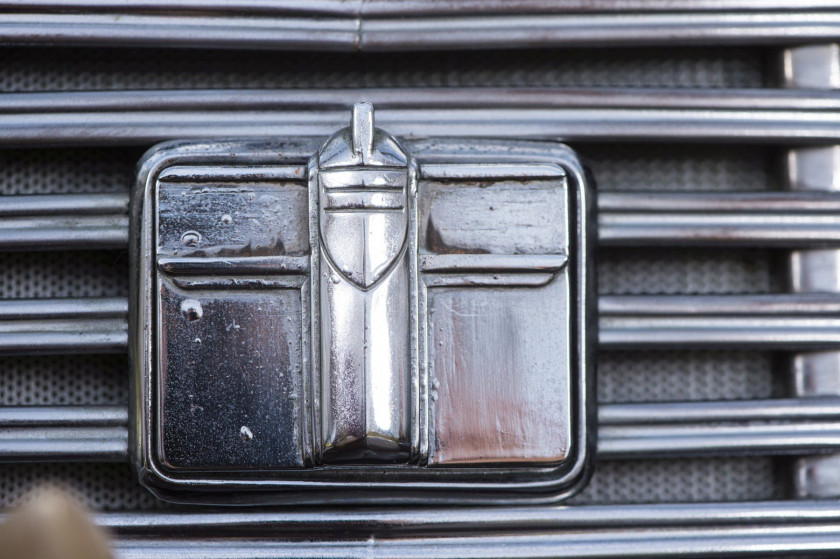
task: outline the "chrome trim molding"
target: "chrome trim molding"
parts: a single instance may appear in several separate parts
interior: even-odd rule
[[[286,91],[111,92],[7,94],[0,97],[0,146],[147,145],[175,138],[251,138],[312,136],[324,139],[344,124],[346,112],[356,100],[368,100],[378,107],[378,122],[397,137],[494,137],[516,139],[549,139],[580,142],[659,141],[700,142],[742,142],[797,145],[836,143],[840,138],[840,93],[820,93],[809,96],[799,92],[760,90],[688,90],[524,88],[431,88],[411,90],[393,89],[290,90]]]
[[[83,0],[47,0],[26,4],[8,0],[0,3],[0,44],[166,47],[367,51],[549,47],[602,47],[606,46],[799,44],[836,40],[840,33],[840,15],[835,4],[813,0],[787,6],[776,0],[755,1],[741,0],[729,5],[719,0],[705,0],[695,5],[657,0],[648,5],[636,0],[614,4],[601,1],[595,3],[530,1],[505,4],[496,0],[463,2],[382,2],[322,0],[302,5],[284,1],[272,5],[262,0],[224,4],[216,0],[200,4],[193,0],[156,1],[146,0],[133,6],[107,1],[100,6]]]
[[[597,459],[626,459],[641,460],[664,457],[804,455],[840,450],[840,398],[828,397],[814,400],[779,399],[770,400],[647,403],[631,404],[599,404]],[[69,461],[128,460],[128,413],[125,408],[107,407],[20,406],[0,408],[0,462],[37,462],[51,459]]]
[[[840,194],[829,192],[657,192],[653,193],[608,191],[601,190],[598,196],[598,243],[604,246],[683,246],[787,248],[840,246]],[[0,215],[11,224],[25,225],[19,228],[0,229],[0,251],[72,249],[76,250],[123,249],[128,245],[127,194],[86,195],[19,196],[0,198]],[[26,226],[32,216],[37,216],[39,227]],[[275,266],[298,266],[290,261],[283,265],[279,260]],[[173,266],[187,265],[181,260]],[[232,177],[217,177],[228,181]]]

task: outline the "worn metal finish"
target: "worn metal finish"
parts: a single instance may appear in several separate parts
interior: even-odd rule
[[[840,242],[840,219],[837,204],[840,200],[838,193],[787,192],[713,193],[659,192],[652,193],[599,192],[599,244],[614,246],[685,246],[808,247],[837,246]]]
[[[836,501],[811,501],[722,502],[700,503],[657,503],[653,504],[508,507],[446,507],[359,509],[280,510],[262,511],[246,510],[206,511],[105,512],[95,515],[96,523],[123,537],[175,537],[211,535],[222,537],[272,537],[278,534],[321,535],[328,532],[371,535],[450,534],[479,530],[484,533],[536,530],[593,530],[609,528],[722,527],[791,524],[793,518],[803,528],[837,523],[840,518],[840,507]]]
[[[782,192],[661,192],[651,193],[601,190],[598,197],[598,243],[607,246],[646,246],[749,247],[787,248],[840,246],[840,194],[832,192],[806,191]],[[81,212],[97,219],[105,219],[112,213],[123,211],[128,204],[128,195],[70,195],[11,197],[0,199],[0,216],[18,217],[37,212],[44,215]],[[79,237],[64,229],[56,230],[57,241],[64,247],[78,250],[95,247],[114,238],[113,248],[124,248],[128,240],[127,220],[123,220],[99,236],[93,246],[86,237]],[[44,241],[41,229],[25,229],[14,233],[25,240],[28,250],[52,250],[56,242]],[[240,168],[228,173],[212,168],[214,174],[201,173],[205,180],[242,180],[247,171]],[[276,257],[265,257],[274,260],[279,270],[285,266],[307,268],[306,257]],[[296,220],[302,233],[306,227],[279,197],[276,208],[265,210],[283,212],[288,220]],[[295,166],[259,172],[261,178],[270,173],[302,173],[305,167]],[[446,166],[425,165],[423,174],[440,173],[446,178]],[[301,233],[283,241],[304,246],[306,241]],[[188,267],[187,259],[181,257],[165,266]],[[181,170],[173,169],[168,172],[172,181]],[[517,166],[517,172],[534,172],[533,168],[525,169]],[[206,266],[206,260],[195,260],[195,266]],[[497,165],[490,170],[494,173],[505,172]],[[0,250],[8,250],[6,243],[0,240]],[[456,228],[459,216],[450,216]],[[293,264],[293,258],[301,258],[300,264]],[[272,266],[267,259],[261,266]]]
[[[168,500],[240,503],[295,502],[468,502],[549,501],[571,494],[586,479],[591,388],[587,380],[591,346],[595,342],[588,267],[590,202],[581,165],[567,148],[556,143],[396,139],[374,126],[372,106],[358,104],[351,123],[325,141],[317,137],[284,142],[176,143],[152,151],[144,162],[134,204],[134,332],[131,350],[140,422],[134,431],[134,453],[142,481]]]
[[[836,143],[840,137],[838,95],[831,92],[808,94],[768,90],[708,90],[516,88],[456,88],[269,90],[105,92],[9,94],[0,99],[0,144],[11,147],[70,145],[146,145],[175,138],[233,138],[318,136],[324,139],[346,124],[346,112],[355,100],[369,100],[377,105],[377,122],[398,137],[504,137],[514,139],[562,139],[566,141],[663,141],[702,142],[706,141],[770,143],[797,145]]]
[[[835,396],[809,400],[789,399],[734,401],[603,404],[598,406],[598,459],[625,459],[642,460],[661,457],[746,456],[782,455],[807,456],[816,453],[829,453],[840,449],[840,399]],[[124,408],[56,407],[0,407],[0,462],[19,461],[43,461],[50,453],[69,461],[95,461],[107,456],[109,460],[125,460],[127,456],[127,412]],[[803,472],[807,482],[815,485],[833,483],[835,476],[828,467],[834,464],[830,454],[825,454],[826,466]],[[96,441],[95,445],[85,449],[88,440]],[[810,458],[815,464],[821,464],[818,458]]]
[[[128,240],[128,200],[126,196],[117,194],[90,194],[82,195],[7,196],[0,199],[0,243],[3,251],[40,250],[57,250],[81,247],[91,250],[126,248]]]
[[[799,11],[837,8],[835,0],[801,0],[795,4],[784,0],[698,0],[688,3],[678,0],[519,0],[514,4],[501,0],[464,0],[457,2],[450,0],[401,0],[389,2],[378,2],[366,0],[314,0],[303,5],[292,0],[135,0],[129,4],[116,0],[2,0],[0,9],[18,10],[22,8],[65,11],[111,12],[115,11],[165,13],[186,10],[195,13],[235,12],[256,15],[270,13],[284,16],[306,14],[347,16],[420,15],[448,15],[467,12],[474,13],[551,13],[582,12],[586,13],[683,11],[698,12],[725,10],[764,11],[768,10]]]
[[[0,355],[66,354],[79,353],[123,353],[128,344],[127,318],[128,313],[127,300],[120,298],[92,299],[25,299],[0,301]]]
[[[601,348],[642,349],[742,349],[747,348],[796,350],[837,348],[840,343],[840,324],[837,313],[837,297],[833,295],[804,295],[794,296],[772,295],[768,296],[602,296],[599,301],[599,343]]]
[[[90,407],[86,408],[48,407],[2,407],[0,411],[0,456],[3,462],[31,462],[48,461],[52,462],[123,461],[127,459],[128,428],[127,409],[122,407]]]
[[[749,347],[765,350],[793,350],[840,347],[840,297],[826,292],[792,295],[702,296],[603,296],[599,298],[599,346],[604,349],[620,348],[634,350],[689,348],[712,349],[731,349]],[[54,353],[73,353],[81,351],[125,351],[127,342],[125,317],[128,305],[126,299],[9,300],[0,302],[0,329],[8,334],[0,338],[0,346],[12,354],[35,354],[48,350]],[[175,285],[185,289],[227,288],[246,289],[300,289],[309,268],[309,257],[160,258],[161,271],[176,274]],[[444,287],[462,285],[467,281],[474,285],[497,286],[542,286],[566,263],[562,255],[534,256],[525,255],[509,256],[476,254],[468,257],[451,255],[421,255],[418,268],[426,274],[427,285]],[[504,280],[486,274],[492,270],[507,274]],[[208,274],[232,274],[229,279],[207,278]],[[821,372],[820,364],[815,361],[813,374]],[[67,336],[57,337],[63,331]]]
[[[511,3],[471,1],[462,6],[457,2],[335,2],[321,0],[305,6],[284,1],[270,7],[263,1],[224,4],[214,1],[201,6],[195,1],[141,2],[134,6],[109,2],[99,6],[89,2],[37,2],[32,5],[4,2],[0,7],[0,41],[7,44],[223,48],[367,51],[591,46],[792,44],[835,40],[840,33],[840,16],[835,5],[809,0],[806,4],[793,8],[772,0],[760,11],[757,4],[741,0],[734,7],[707,1],[695,7],[658,1],[648,8],[636,0],[625,14],[609,3],[531,1]]]
[[[721,528],[715,527],[641,530],[637,528],[593,531],[524,532],[501,535],[451,535],[447,537],[416,536],[404,538],[368,537],[338,541],[321,536],[317,539],[291,540],[237,538],[226,540],[171,539],[153,540],[149,542],[128,538],[115,542],[115,553],[120,559],[144,558],[152,554],[183,559],[212,557],[222,559],[259,559],[295,556],[394,557],[507,557],[521,555],[525,551],[528,557],[561,558],[638,558],[686,556],[691,557],[789,557],[793,556],[836,557],[839,549],[840,530],[834,524],[800,525],[791,523],[785,526]]]
[[[420,442],[412,434],[412,425],[419,425],[419,405],[412,406],[412,397],[420,401],[417,334],[417,264],[416,169],[396,140],[375,128],[372,104],[362,102],[354,107],[351,126],[331,137],[319,151],[310,174],[310,196],[318,209],[317,222],[312,224],[313,293],[318,289],[319,307],[313,316],[320,328],[321,352],[317,364],[321,373],[321,460],[326,461],[368,461],[407,462],[412,449],[416,459]]]
[[[785,87],[830,90],[840,89],[840,47],[836,43],[789,48],[782,52],[782,82]],[[788,151],[786,162],[786,183],[789,189],[796,191],[840,192],[840,145],[814,147],[802,147]],[[795,251],[789,256],[789,276],[791,289],[797,293],[840,293],[840,251],[832,248]],[[821,351],[795,354],[792,358],[793,380],[792,384],[794,394],[801,397],[840,395],[840,351]],[[840,456],[801,457],[793,467],[795,493],[801,498],[828,497],[840,497],[840,477],[835,473]]]

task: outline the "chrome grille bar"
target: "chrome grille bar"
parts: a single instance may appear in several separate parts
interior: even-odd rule
[[[250,6],[241,2],[229,12],[218,12],[219,4],[211,4],[210,10],[186,11],[178,4],[151,3],[149,14],[115,5],[111,11],[96,10],[88,2],[69,13],[66,3],[44,3],[40,12],[27,5],[16,5],[0,14],[0,42],[7,44],[221,48],[369,51],[589,46],[797,44],[807,42],[830,42],[840,36],[840,17],[832,4],[824,8],[813,1],[799,8],[756,11],[752,9],[687,9],[672,5],[670,11],[646,10],[619,13],[598,7],[579,13],[563,11],[562,6],[545,11],[546,3],[530,3],[530,13],[516,11],[519,3],[503,8],[496,2],[483,10],[477,2],[458,12],[443,4],[423,9],[418,2],[411,2],[405,11],[398,6],[367,11],[360,7],[385,3],[356,3],[342,9],[329,2],[320,1],[312,8],[292,7],[287,2],[266,14],[263,1],[253,4],[252,14],[230,15]]]
[[[597,411],[600,426],[614,426],[672,424],[699,422],[770,421],[803,421],[812,420],[823,421],[840,419],[840,399],[830,398],[793,398],[769,400],[674,402],[648,403],[614,404],[601,405]]]
[[[754,295],[750,296],[602,296],[599,300],[599,341],[602,349],[705,349],[713,348],[758,349],[817,349],[840,346],[840,316],[836,305],[837,297],[830,295],[797,296],[779,295]]]
[[[352,543],[344,554],[387,555],[390,551],[399,556],[419,554],[423,550],[433,556],[494,556],[524,548],[532,555],[547,556],[605,557],[672,556],[683,551],[694,556],[740,556],[760,554],[765,557],[805,551],[812,555],[836,556],[836,524],[840,515],[836,502],[795,502],[721,503],[553,507],[520,507],[404,510],[384,509],[363,510],[271,511],[243,511],[178,513],[164,512],[136,513],[104,513],[96,516],[97,523],[117,533],[117,549],[128,554],[146,552],[165,550],[190,553],[190,545],[212,556],[235,556],[238,549],[247,557],[260,553],[265,556],[312,552],[327,543],[319,539],[325,533],[343,532]],[[276,541],[277,533],[288,537],[307,536],[313,547],[296,547],[288,540]],[[484,534],[487,547],[480,547],[476,532]],[[257,545],[243,545],[246,538]],[[470,541],[469,554],[464,546]],[[199,543],[195,538],[206,537]]]
[[[127,459],[128,432],[127,427],[127,409],[119,407],[2,407],[0,411],[0,456],[3,462],[108,461],[123,461]]]
[[[41,93],[0,95],[0,146],[26,146],[147,144],[174,138],[227,137],[262,137],[296,135],[326,136],[341,123],[348,104],[360,99],[376,102],[380,123],[394,134],[404,136],[486,136],[526,138],[559,138],[569,141],[749,141],[759,143],[805,144],[840,141],[840,96],[829,92],[808,98],[799,92],[764,90],[734,90],[728,93],[694,90],[678,93],[655,90],[568,90],[557,88],[465,88],[430,88],[418,90],[376,89],[278,91],[114,92],[45,94]]]
[[[794,350],[804,348],[840,348],[840,298],[830,294],[807,295],[693,296],[602,296],[599,300],[599,341],[602,349],[739,349]],[[58,299],[0,301],[0,355],[91,352],[104,353],[125,351],[127,346],[127,303],[125,299],[66,300]]]
[[[25,250],[55,250],[81,248],[93,250],[124,249],[128,242],[128,197],[124,194],[87,194],[76,195],[0,196],[0,246],[4,251]]]
[[[92,299],[34,299],[0,300],[0,355],[70,354],[81,353],[118,353],[126,351],[128,340],[127,324],[128,306],[125,298]]]
[[[665,192],[633,193],[601,191],[598,197],[599,219],[599,242],[603,245],[630,246],[687,246],[814,247],[840,244],[840,196],[836,193],[755,192],[751,193],[689,193]]]
[[[20,114],[25,113],[102,112],[237,110],[249,111],[270,110],[346,110],[357,99],[365,99],[376,105],[377,109],[514,108],[571,108],[590,109],[646,108],[699,110],[794,111],[840,111],[840,93],[829,91],[782,90],[778,89],[629,88],[503,87],[427,87],[405,88],[386,88],[251,89],[123,90],[8,93],[0,94],[0,113]]]
[[[818,403],[806,401],[800,409],[790,400],[620,404],[603,404],[599,406],[598,456],[602,459],[643,459],[661,457],[677,457],[738,455],[812,454],[840,449],[840,398],[827,398]],[[105,460],[127,460],[127,410],[118,408],[30,407],[0,408],[0,462],[27,462],[49,460],[88,461]]]
[[[223,537],[287,534],[319,534],[325,531],[374,533],[395,535],[415,533],[436,534],[480,529],[485,532],[525,530],[594,529],[626,527],[711,526],[715,527],[761,524],[788,524],[794,517],[798,523],[816,525],[840,522],[840,505],[835,501],[768,501],[677,504],[660,503],[645,505],[498,507],[414,509],[312,510],[229,511],[100,513],[95,517],[98,524],[122,536],[179,536],[188,533],[195,536],[206,534]]]
[[[575,558],[628,558],[673,557],[681,554],[692,557],[780,557],[806,553],[810,556],[835,557],[839,549],[840,529],[833,525],[805,526],[792,525],[754,528],[708,529],[610,530],[583,532],[530,533],[485,536],[425,537],[390,539],[372,537],[348,541],[318,540],[297,541],[240,539],[228,540],[161,540],[142,541],[130,539],[118,540],[114,547],[118,559],[145,558],[151,556],[205,559],[250,559],[254,558],[335,556],[354,557],[442,557],[447,558],[517,556],[527,550],[528,557]]]
[[[735,192],[719,193],[697,192],[663,192],[649,193],[601,191],[598,196],[600,244],[608,246],[736,246],[773,248],[840,246],[840,194],[809,192]],[[13,196],[0,198],[0,250],[125,249],[128,238],[128,194],[88,194],[84,195]]]
[[[381,16],[394,15],[444,15],[470,13],[556,13],[579,12],[587,13],[636,12],[667,12],[779,10],[803,11],[836,8],[835,0],[801,0],[795,3],[783,0],[695,0],[690,3],[672,0],[519,0],[514,6],[503,0],[473,0],[458,2],[450,0],[402,0],[398,2],[369,2],[362,0],[315,0],[303,4],[292,0],[135,0],[130,3],[114,0],[1,0],[0,9],[15,10],[37,8],[41,10],[69,10],[95,13],[116,11],[161,13],[189,11],[195,13],[235,12],[254,15],[265,14],[289,15],[300,14],[338,15],[349,17],[361,15]]]

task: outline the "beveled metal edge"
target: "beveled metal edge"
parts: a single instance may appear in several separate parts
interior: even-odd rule
[[[357,1],[344,4],[320,0],[310,8],[285,1],[272,9],[266,1],[237,2],[234,8],[222,12],[220,2],[211,2],[202,9],[195,0],[177,0],[167,3],[146,0],[133,9],[111,2],[108,9],[95,8],[93,3],[53,0],[30,6],[6,0],[0,4],[0,44],[213,48],[237,49],[375,51],[557,47],[583,46],[714,45],[796,44],[833,41],[840,37],[840,19],[835,5],[812,0],[796,9],[775,0],[764,6],[744,0],[729,9],[719,0],[704,0],[704,5],[691,9],[664,5],[664,0],[647,9],[637,0],[624,12],[603,2],[587,10],[582,3],[553,6],[547,1],[531,0],[525,4],[472,1],[459,12],[456,2],[441,0],[430,6],[418,0],[407,3]]]
[[[582,373],[572,378],[575,440],[580,442],[565,463],[557,467],[500,468],[494,472],[503,482],[487,482],[487,472],[469,468],[437,468],[433,471],[406,472],[416,477],[446,477],[465,478],[454,482],[425,482],[349,481],[353,470],[348,468],[339,481],[253,480],[226,482],[213,479],[177,479],[163,470],[154,458],[154,438],[151,427],[155,397],[149,375],[156,358],[143,350],[152,346],[154,332],[145,326],[153,315],[151,291],[147,283],[154,273],[154,229],[150,214],[155,177],[168,165],[209,163],[222,155],[227,164],[275,164],[281,161],[305,162],[324,139],[310,136],[295,142],[247,141],[196,142],[182,141],[167,142],[150,150],[141,161],[131,209],[131,287],[129,359],[132,373],[130,454],[141,483],[162,499],[184,503],[245,504],[275,503],[292,504],[315,503],[436,503],[459,504],[550,503],[570,496],[582,488],[591,474],[590,462],[596,442],[595,428],[594,359],[597,324],[594,279],[594,203],[589,179],[572,149],[554,142],[471,140],[401,140],[413,157],[430,160],[471,161],[487,156],[498,162],[532,161],[558,164],[566,171],[576,203],[576,236],[570,240],[573,255],[569,263],[577,280],[570,283],[576,306],[574,316],[576,324],[572,345],[576,353],[570,356],[578,365],[571,368]],[[537,482],[503,481],[521,476],[524,470]],[[369,478],[375,467],[367,467],[362,478]],[[215,486],[220,492],[206,491]]]

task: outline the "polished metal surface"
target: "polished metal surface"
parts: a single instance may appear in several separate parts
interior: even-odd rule
[[[835,90],[840,88],[840,47],[836,44],[823,44],[784,49],[782,56],[782,82],[785,87],[815,90]],[[840,145],[802,147],[788,151],[785,163],[785,183],[788,188],[795,191],[840,192]],[[830,248],[795,251],[789,256],[789,275],[791,290],[797,293],[840,293],[840,251]],[[832,396],[840,395],[840,352],[834,351],[798,353],[792,357],[793,393],[799,397]],[[835,472],[840,456],[804,456],[793,466],[793,483],[796,495],[801,498],[840,497],[840,478]]]
[[[125,353],[128,341],[127,317],[128,313],[127,301],[122,298],[104,298],[100,299],[24,299],[0,301],[0,355],[74,354],[87,353]]]
[[[735,349],[747,347],[770,350],[832,349],[840,347],[840,297],[827,293],[788,295],[603,296],[599,298],[599,344],[602,349]],[[0,331],[23,333],[1,338],[11,354],[72,353],[83,351],[123,352],[127,346],[126,323],[127,303],[125,299],[54,299],[50,300],[9,300],[0,302]],[[299,288],[304,280],[294,277],[284,280],[269,277],[278,274],[301,274],[308,270],[308,256],[297,259],[252,258],[247,261],[235,258],[161,259],[161,270],[179,274],[178,285],[188,289],[219,288]],[[462,273],[475,285],[482,284],[481,274],[471,275],[477,269],[511,274],[509,281],[519,285],[544,285],[546,278],[564,266],[564,258],[530,258],[524,255],[505,258],[482,255],[458,258],[459,262],[423,255],[418,265],[423,272],[437,275],[429,280],[431,284],[443,286],[457,284],[445,274]],[[231,280],[209,279],[201,275],[217,273],[235,274]],[[499,280],[486,280],[486,286],[499,285]],[[812,373],[823,370],[818,363]],[[66,337],[55,337],[61,332],[67,332]]]
[[[310,179],[310,197],[319,209],[312,236],[319,241],[313,244],[313,293],[319,292],[319,310],[313,314],[320,327],[321,352],[318,363],[321,373],[321,452],[323,461],[367,461],[408,462],[410,451],[417,455],[421,443],[413,433],[412,425],[419,425],[419,407],[411,404],[414,397],[420,402],[417,337],[417,261],[416,170],[396,140],[375,128],[373,106],[366,102],[354,106],[351,126],[330,138],[319,151]]]
[[[833,397],[806,400],[788,399],[729,401],[602,404],[598,406],[598,433],[597,456],[600,460],[670,458],[723,456],[765,456],[782,455],[803,456],[840,450],[840,399]],[[0,408],[0,462],[40,462],[50,453],[69,461],[94,461],[102,458],[106,448],[108,460],[127,460],[127,414],[125,408],[28,407]],[[809,472],[808,483],[825,484],[833,481],[831,454],[825,454],[826,467]],[[97,444],[86,449],[87,440],[95,440]]]
[[[598,197],[598,243],[605,246],[638,246],[761,247],[772,248],[840,246],[840,194],[832,192],[806,191],[782,192],[658,192],[654,193],[601,190]],[[97,221],[106,220],[111,213],[123,212],[128,203],[128,195],[67,195],[0,198],[0,216],[20,217],[37,212],[43,215],[84,213]],[[119,220],[106,230],[84,229],[97,237],[92,244],[88,235],[79,236],[66,229],[48,228],[55,240],[46,240],[41,229],[8,230],[25,243],[27,250],[125,248],[128,240],[127,220]],[[277,266],[276,270],[307,267],[306,257],[278,257],[263,262],[262,267]],[[242,180],[244,169],[234,169],[233,175],[217,170],[212,175],[202,172],[203,180]],[[436,172],[443,179],[449,171],[441,166],[425,165],[423,174],[430,179]],[[205,260],[193,261],[181,258],[165,265],[186,268],[192,262],[197,266],[210,266]],[[282,171],[294,176],[304,171],[302,166],[273,169],[275,176]],[[18,243],[0,240],[0,251],[15,250]],[[172,169],[167,176],[173,182],[180,171]],[[246,265],[229,258],[225,261],[234,266]],[[492,173],[504,172],[499,167],[493,167]],[[248,265],[258,270],[251,259]],[[301,258],[300,263],[294,263],[293,258]]]
[[[126,3],[46,0],[29,4],[4,1],[0,7],[0,41],[7,44],[166,47],[368,51],[545,47],[602,46],[794,44],[835,40],[840,34],[840,15],[835,3],[810,0],[804,3],[783,5],[777,0],[761,2],[739,1],[730,6],[718,0],[705,0],[694,7],[690,3],[658,0],[649,5],[639,2],[556,2],[535,1],[508,3],[475,1],[347,2],[324,0],[302,5],[284,1],[271,5],[263,0],[223,4],[215,0],[205,3],[190,0]]]
[[[142,482],[164,498],[183,502],[248,503],[351,502],[455,503],[557,500],[576,491],[587,478],[591,388],[588,379],[595,324],[590,292],[590,202],[582,168],[569,148],[553,142],[396,139],[374,125],[372,105],[356,104],[351,125],[330,136],[259,142],[169,143],[149,152],[142,166],[133,208],[134,315],[131,354],[137,393],[133,452]]]
[[[128,241],[128,198],[123,194],[95,194],[69,195],[18,196],[7,196],[0,198],[0,245],[3,251],[44,250],[59,250],[80,247],[90,250],[117,249],[126,248]]]
[[[79,462],[92,461],[96,462],[123,461],[127,459],[128,429],[127,409],[123,407],[96,407],[78,408],[56,407],[2,407],[0,411],[0,459],[4,462]]]
[[[726,192],[722,193],[660,192],[639,193],[600,191],[598,200],[599,216],[599,244],[613,246],[644,246],[797,247],[837,246],[840,242],[840,216],[837,205],[840,200],[838,193],[786,192]],[[819,150],[832,148],[806,148]]]
[[[480,530],[486,533],[533,530],[594,530],[608,528],[653,528],[691,526],[723,527],[764,525],[770,527],[791,523],[793,518],[802,528],[823,526],[840,521],[840,505],[834,500],[679,503],[512,507],[450,507],[411,509],[407,508],[290,510],[277,509],[269,511],[240,510],[209,511],[205,510],[136,512],[131,513],[109,512],[96,515],[97,523],[124,537],[174,537],[189,534],[229,537],[242,536],[275,536],[279,533],[290,534],[321,534],[329,530],[344,533],[408,535],[414,533],[436,534]]]
[[[562,558],[639,558],[684,556],[691,557],[785,557],[805,555],[809,557],[836,557],[839,549],[840,530],[834,524],[791,526],[722,528],[689,528],[641,530],[637,528],[611,530],[555,532],[526,532],[503,535],[471,535],[440,537],[421,536],[406,538],[370,537],[337,541],[331,538],[300,540],[259,540],[239,538],[214,541],[191,539],[166,539],[147,542],[135,539],[118,540],[114,546],[117,558],[144,558],[152,554],[182,559],[211,557],[222,559],[261,559],[293,556],[394,557],[508,557],[527,554],[528,557]]]
[[[599,344],[601,349],[765,349],[783,350],[828,349],[840,347],[840,317],[837,313],[836,295],[792,295],[719,296],[602,296],[599,300]]]
[[[787,150],[787,192],[599,192],[597,242],[604,247],[747,247],[795,249],[790,271],[794,295],[604,296],[599,300],[600,350],[745,350],[795,352],[792,399],[603,404],[598,409],[598,460],[785,455],[798,497],[834,497],[838,494],[840,301],[836,248],[840,246],[837,181],[840,101],[838,86],[837,46],[808,45],[784,50],[782,80],[791,89],[733,90],[494,88],[136,91],[0,95],[0,144],[10,147],[147,145],[172,138],[207,138],[211,144],[179,143],[184,159],[162,163],[162,220],[143,242],[161,252],[155,270],[167,343],[188,349],[163,355],[172,368],[207,371],[163,394],[175,438],[157,440],[131,418],[153,411],[154,400],[132,408],[0,407],[0,462],[125,461],[159,443],[164,458],[184,470],[219,469],[186,485],[191,491],[247,468],[302,472],[313,466],[374,469],[374,485],[392,475],[387,467],[428,468],[471,462],[482,479],[502,459],[562,461],[562,445],[587,433],[565,431],[567,406],[521,363],[562,370],[567,352],[541,352],[540,336],[568,328],[537,296],[507,301],[500,293],[549,291],[568,270],[581,271],[576,248],[550,253],[552,235],[562,234],[562,220],[544,221],[513,204],[520,190],[497,204],[484,183],[559,180],[552,161],[447,160],[447,148],[476,145],[474,140],[417,140],[426,136],[530,138],[583,142],[663,142],[775,144]],[[130,5],[108,0],[0,0],[0,43],[366,50],[743,44],[788,46],[840,38],[840,7],[834,0],[696,0],[522,0],[442,0],[271,2],[260,0],[142,0]],[[589,506],[237,509],[98,514],[99,523],[115,530],[118,557],[276,557],[292,555],[637,557],[666,556],[838,556],[838,501]],[[153,359],[126,330],[127,302],[118,298],[0,301],[0,355],[131,351],[135,390],[145,391],[139,371]],[[124,249],[130,241],[136,258],[142,255],[136,222],[130,240],[125,195],[68,195],[0,198],[0,251]],[[401,194],[348,167],[337,182],[307,190],[313,159],[329,134],[346,124],[348,107],[358,99],[376,103],[379,125],[398,136],[405,157],[394,174],[409,177]],[[366,220],[361,236],[374,242],[400,235],[371,235],[366,212],[412,213],[411,183],[422,195],[416,200],[417,222],[405,221],[406,240],[379,249],[381,267],[369,266],[373,248],[346,258],[356,236],[321,234],[330,209]],[[315,377],[322,343],[336,332],[316,319],[356,307],[372,329],[362,362]],[[368,302],[408,260],[408,295],[418,290],[417,313],[429,313],[428,330],[397,312],[373,318]],[[318,462],[324,426],[335,420],[356,430],[339,453]],[[422,357],[375,370],[376,346],[397,347],[407,339]],[[428,367],[441,376],[411,379],[406,403],[405,370],[421,369],[424,338],[431,348],[458,339],[460,355],[429,351]],[[487,223],[481,204],[493,207],[495,222],[522,224],[515,237],[538,247],[532,255]],[[262,480],[209,497],[208,502],[252,503]],[[343,479],[324,491],[338,504],[363,500],[359,486]],[[561,216],[567,209],[546,193],[527,192],[527,206]],[[511,398],[545,410],[526,431]],[[210,154],[219,138],[307,138],[298,143],[230,142]],[[222,214],[196,200],[196,184],[215,189]],[[432,491],[410,502],[460,504],[473,501]],[[321,390],[331,380],[346,399],[330,413]],[[512,370],[511,382],[486,382],[480,371]],[[415,307],[392,290],[388,309]],[[336,286],[346,286],[363,300],[355,306]],[[463,340],[493,339],[475,352]],[[496,326],[469,323],[476,311]],[[428,418],[423,421],[422,390],[428,390]],[[345,343],[334,356],[351,355],[354,343]],[[138,296],[131,309],[150,310]],[[477,393],[492,406],[473,405]],[[465,182],[453,195],[447,183]],[[460,289],[462,298],[437,295]],[[359,329],[340,331],[344,342]]]
[[[752,142],[797,145],[836,143],[840,137],[840,102],[835,92],[809,93],[767,90],[709,90],[514,88],[455,88],[295,90],[150,91],[7,94],[0,98],[0,145],[11,147],[73,145],[146,145],[175,138],[327,137],[346,124],[346,112],[355,100],[367,100],[376,105],[378,123],[397,137],[484,137],[550,139],[581,142],[606,141]]]

